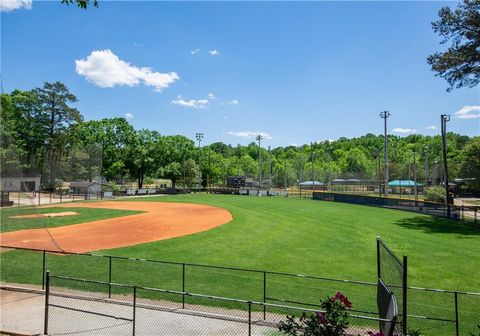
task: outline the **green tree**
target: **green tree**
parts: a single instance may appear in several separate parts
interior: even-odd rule
[[[125,163],[126,159],[125,157],[126,153],[125,149],[130,145],[134,138],[135,132],[133,128],[125,118],[108,118],[104,119],[85,122],[78,125],[76,131],[78,142],[83,145],[97,146],[101,147],[100,159],[102,166],[101,174],[109,181],[124,176],[128,172]]]
[[[72,130],[71,126],[82,121],[83,118],[77,109],[69,106],[69,104],[77,102],[76,96],[69,92],[68,88],[62,83],[58,81],[54,83],[45,82],[43,88],[35,88],[32,91],[38,101],[40,111],[37,117],[37,121],[41,123],[46,133],[45,138],[45,147],[47,158],[47,167],[43,167],[48,171],[50,186],[52,189],[55,185],[55,177],[58,161],[67,151],[72,139]]]
[[[125,160],[125,164],[129,171],[131,177],[137,179],[139,189],[143,187],[145,177],[154,175],[158,171],[159,157],[159,148],[161,148],[163,139],[158,132],[145,129],[143,129],[136,132],[132,141],[129,145],[126,151],[127,155]]]
[[[62,5],[63,4],[66,4],[67,6],[71,4],[76,4],[79,8],[86,9],[91,3],[94,7],[98,7],[98,0],[61,0]]]
[[[444,78],[451,86],[446,90],[450,91],[454,88],[467,87],[475,87],[480,81],[480,0],[463,0],[455,11],[446,6],[439,11],[439,20],[432,23],[433,30],[440,35],[443,39],[441,43],[444,44],[451,41],[451,45],[445,52],[436,52],[428,57],[428,61],[436,75]]]
[[[480,191],[480,137],[476,137],[473,141],[466,146],[463,152],[464,159],[461,165],[459,175],[464,178],[467,178],[467,185]]]
[[[193,157],[195,150],[195,145],[193,141],[181,135],[176,135],[172,136],[165,136],[164,139],[163,145],[160,149],[160,163],[157,171],[159,176],[167,178],[172,180],[172,186],[175,187],[177,181],[183,177],[183,165],[185,161]]]

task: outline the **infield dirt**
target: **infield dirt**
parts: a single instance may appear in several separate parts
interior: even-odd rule
[[[46,228],[33,229],[10,232],[0,234],[0,241],[2,245],[17,247],[22,247],[55,251],[83,252],[115,248],[179,237],[206,231],[229,222],[234,218],[227,210],[212,206],[182,203],[142,202],[95,202],[93,203],[79,203],[74,206],[79,207],[144,211],[144,213],[60,227],[46,229]],[[72,207],[72,204],[65,204],[64,207]]]

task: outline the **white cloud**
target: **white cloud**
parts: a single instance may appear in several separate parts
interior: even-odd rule
[[[189,52],[193,55],[199,52],[201,50],[197,48],[192,50]]]
[[[208,99],[213,100],[217,99],[216,98],[216,96],[214,94],[210,93],[208,95]]]
[[[254,139],[257,135],[261,135],[263,138],[264,139],[272,139],[271,135],[265,132],[253,131],[238,131],[240,132],[229,131],[228,134],[233,136],[243,138],[245,139],[252,138]]]
[[[174,100],[170,102],[173,104],[188,107],[202,109],[208,106],[209,100],[207,99],[199,99],[197,100],[193,99],[187,100],[183,99],[180,95]]]
[[[1,0],[0,3],[0,11],[10,12],[11,11],[23,8],[27,9],[31,9],[32,7],[32,0]]]
[[[84,76],[87,80],[102,88],[113,87],[119,85],[136,86],[140,84],[154,87],[156,92],[160,92],[174,82],[180,78],[175,72],[166,73],[154,72],[151,68],[145,67],[136,67],[122,60],[110,50],[107,49],[94,51],[85,59],[75,60],[76,68],[76,72],[80,75]]]
[[[403,128],[395,128],[391,131],[394,133],[396,133],[409,134],[418,132],[419,131],[415,129]]]
[[[215,56],[219,54],[219,50],[218,52],[215,48],[214,50],[210,50],[209,53],[210,55]]]
[[[134,118],[133,114],[129,113],[125,113],[126,120],[127,119],[133,119]]]
[[[229,104],[234,105],[239,105],[239,101],[235,99],[233,101],[232,99],[229,103]]]
[[[426,129],[433,130],[437,130],[437,127],[433,125],[426,127]]]
[[[480,118],[480,107],[479,105],[475,105],[473,106],[465,106],[463,107],[458,111],[454,113],[455,117],[461,119],[471,119]]]

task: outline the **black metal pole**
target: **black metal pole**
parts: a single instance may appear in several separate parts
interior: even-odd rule
[[[380,240],[377,236],[376,242],[377,252],[377,271],[378,279],[382,278],[381,277],[381,273],[380,258]]]
[[[185,281],[185,263],[183,263],[182,266],[182,292],[185,293],[186,286]],[[182,294],[182,309],[186,308],[185,307],[185,294]]]
[[[251,336],[251,301],[249,301],[248,304],[248,335]]]
[[[456,336],[460,335],[459,334],[459,322],[458,305],[458,293],[456,290],[454,294],[455,304],[455,322]]]
[[[444,168],[444,178],[445,190],[446,194],[445,197],[445,201],[447,209],[447,217],[450,218],[451,212],[450,206],[451,202],[449,194],[448,168],[447,155],[446,129],[446,122],[450,120],[450,117],[446,115],[441,115],[441,125],[442,145],[442,149]]]
[[[42,265],[42,289],[45,289],[45,285],[46,267],[46,252],[47,251],[43,250]]]
[[[266,271],[264,271],[263,274],[263,303],[266,303]],[[266,320],[266,305],[263,305],[263,319]]]
[[[403,298],[402,302],[403,324],[403,335],[407,335],[407,330],[408,332],[407,325],[407,293],[408,289],[407,284],[407,267],[408,263],[407,256],[403,256],[403,285]]]
[[[109,294],[109,298],[111,298],[111,290],[112,274],[112,258],[113,257],[109,256],[109,269],[108,284],[109,282],[108,288]]]
[[[45,301],[44,320],[44,334],[47,335],[48,335],[48,328],[49,306],[50,278],[49,271],[46,271],[46,282],[45,297]]]
[[[136,297],[137,287],[135,286],[133,286],[133,321],[132,335],[135,336],[136,322]]]

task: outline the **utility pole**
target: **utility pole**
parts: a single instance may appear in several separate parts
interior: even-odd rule
[[[447,216],[449,219],[451,212],[450,206],[451,202],[451,199],[449,193],[448,169],[447,157],[447,153],[446,130],[446,123],[451,120],[450,119],[450,115],[441,114],[441,126],[442,144],[442,148],[444,168],[444,177],[445,191],[446,195],[445,200],[447,207]]]
[[[312,184],[313,182],[312,189],[312,194],[315,190],[315,173],[314,158],[315,154],[314,156],[313,142],[311,142],[311,153],[312,171]],[[312,196],[313,198],[313,193]]]
[[[418,194],[417,179],[417,175],[416,158],[416,152],[414,148],[413,157],[414,162],[413,165],[413,170],[414,186],[414,190],[415,200],[418,200]]]
[[[385,150],[384,171],[384,189],[384,196],[388,198],[388,190],[389,192],[388,185],[389,180],[388,161],[388,148],[387,127],[387,120],[390,115],[391,115],[389,111],[383,111],[380,113],[380,117],[384,119],[384,144]]]
[[[376,171],[378,186],[379,194],[380,198],[382,194],[381,182],[380,171],[380,150],[378,147],[373,153],[374,160],[375,158],[377,162],[377,167]]]
[[[203,140],[204,134],[202,133],[196,133],[196,138],[198,142],[198,157],[199,173],[199,180],[198,178],[199,185],[199,189],[201,189],[201,182],[202,172],[200,160],[201,153],[200,152],[201,144],[202,138]]]
[[[207,183],[207,189],[209,194],[211,192],[210,187],[210,183],[211,165],[211,151],[209,147],[208,150],[208,166]]]
[[[285,158],[285,164],[284,179],[284,183],[285,193],[287,190],[287,158]]]
[[[269,155],[268,160],[268,192],[270,191],[271,185],[271,148],[272,147],[268,146],[268,151]]]
[[[258,190],[260,191],[262,184],[262,166],[261,147],[261,140],[263,140],[263,136],[260,134],[258,134],[255,139],[258,141],[259,153],[258,159],[259,167],[259,183]]]
[[[428,146],[425,146],[424,149],[424,156],[425,154],[424,161],[425,179],[425,187],[428,187],[429,185],[429,150]]]

